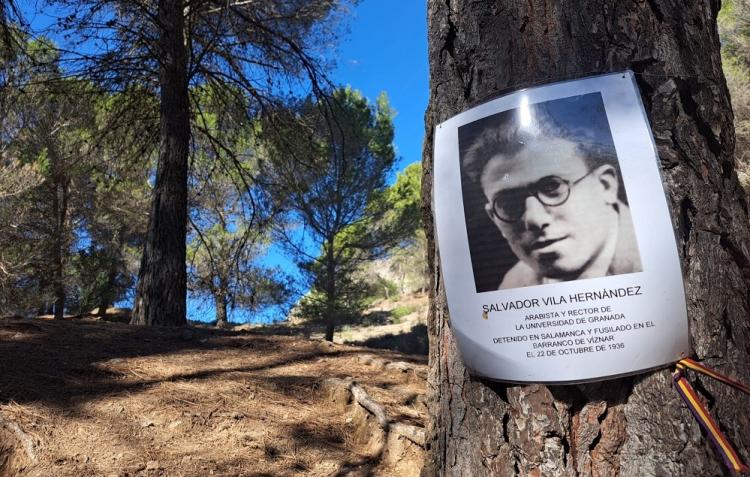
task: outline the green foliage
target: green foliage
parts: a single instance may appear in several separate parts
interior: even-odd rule
[[[369,289],[369,294],[368,298],[372,298],[373,300],[382,299],[390,299],[397,296],[400,291],[397,283],[393,281],[378,275],[377,275],[371,280],[364,280],[369,284],[368,291]]]
[[[92,156],[84,150],[82,142],[86,136],[85,131],[93,127],[93,116],[89,104],[72,95],[89,93],[88,85],[75,81],[63,79],[55,63],[38,68],[34,62],[47,60],[50,55],[49,42],[38,40],[27,44],[26,76],[16,78],[21,82],[5,89],[7,102],[3,103],[3,160],[21,167],[30,167],[38,173],[39,181],[14,198],[9,205],[14,215],[10,222],[11,226],[0,229],[0,256],[24,258],[9,265],[14,270],[5,277],[5,289],[16,288],[12,294],[16,311],[27,311],[33,304],[35,292],[43,300],[53,293],[58,302],[64,303],[66,289],[70,288],[72,275],[68,265],[75,243],[75,232],[92,189],[88,176]],[[17,291],[24,288],[29,294],[26,299],[19,297]],[[28,255],[11,252],[18,249],[29,251]],[[63,316],[61,304],[58,315]]]
[[[349,294],[346,310],[339,309],[340,322],[359,320],[363,309],[382,299],[393,299],[408,291],[423,289],[426,285],[426,240],[420,227],[421,163],[413,163],[398,174],[395,183],[374,195],[367,209],[385,211],[375,220],[362,220],[347,227],[337,236],[336,249],[347,250],[351,254],[357,251],[358,260],[353,260],[354,266],[349,272],[347,279],[357,284],[360,295]],[[317,307],[313,310],[306,304],[299,309],[321,319],[320,313],[324,310],[322,296],[317,296]],[[383,270],[375,271],[372,263],[387,263],[386,275],[382,275]],[[362,250],[355,248],[355,244],[366,244],[377,243],[373,248]],[[381,236],[384,240],[372,240]]]
[[[385,191],[380,198],[388,211],[384,220],[392,230],[398,230],[400,239],[381,252],[378,262],[364,264],[361,273],[372,285],[373,299],[379,296],[378,282],[385,280],[393,284],[394,289],[388,292],[390,298],[425,288],[427,282],[426,239],[421,228],[421,163],[413,163],[405,168],[398,176],[394,184]]]
[[[243,117],[247,126],[268,110],[283,104],[289,92],[308,86],[315,92],[320,91],[326,62],[324,54],[334,42],[349,0],[238,1],[228,2],[205,1],[176,2],[92,0],[56,0],[43,2],[57,20],[49,28],[63,44],[59,50],[70,77],[84,78],[106,91],[122,93],[133,89],[163,93],[155,97],[157,108],[143,107],[143,117],[158,124],[142,135],[142,140],[150,144],[155,136],[160,149],[153,196],[138,288],[134,322],[184,324],[184,305],[177,301],[184,295],[186,284],[182,272],[167,276],[166,270],[181,269],[185,251],[162,237],[176,238],[185,232],[186,188],[185,180],[189,160],[221,161],[217,166],[234,180],[239,180],[248,193],[254,195],[254,181],[246,179],[251,169],[242,171],[251,161],[239,160],[223,161],[218,158],[228,152],[233,155],[248,147],[239,143],[246,137],[238,117]],[[245,215],[253,219],[248,229],[257,225],[255,211]],[[202,150],[189,158],[193,146]],[[168,124],[181,124],[176,128],[168,128]],[[197,232],[204,224],[192,228]],[[164,313],[150,310],[169,310]]]
[[[402,223],[404,228],[408,229],[409,235],[413,235],[421,225],[422,221],[420,213],[422,194],[422,162],[416,162],[407,166],[398,176],[395,184],[387,190],[386,199],[389,209],[395,215],[394,219]]]
[[[110,306],[123,296],[134,283],[134,275],[127,272],[127,268],[120,262],[121,256],[112,257],[110,250],[92,246],[87,249],[79,250],[72,260],[72,270],[75,277],[76,287],[74,292],[78,299],[75,307],[71,311],[75,313],[88,313],[101,306]],[[109,274],[114,273],[114,278]]]
[[[297,304],[294,313],[306,321],[335,326],[354,323],[360,320],[362,311],[366,303],[368,291],[367,285],[358,280],[354,280],[349,276],[342,276],[337,283],[339,289],[333,301],[325,291],[318,288],[311,289]]]
[[[61,0],[45,3],[59,20],[49,27],[64,44],[59,48],[48,39],[21,31],[15,0],[0,0],[0,117],[0,199],[0,302],[11,303],[23,312],[35,312],[54,299],[71,309],[84,311],[118,301],[133,282],[149,214],[158,218],[158,204],[185,199],[181,193],[147,205],[154,195],[148,180],[154,177],[184,177],[184,160],[175,174],[172,163],[154,168],[160,143],[168,151],[170,141],[160,137],[160,120],[175,110],[161,103],[159,92],[178,82],[160,83],[159,69],[181,55],[156,56],[165,51],[164,11],[159,2],[132,2]],[[269,232],[284,196],[267,195],[260,186],[258,162],[266,153],[257,135],[276,126],[259,121],[264,112],[284,107],[286,92],[307,81],[317,93],[324,59],[321,53],[330,47],[349,1],[309,0],[285,2],[200,2],[171,10],[175,18],[184,13],[184,52],[190,59],[189,77],[177,78],[190,85],[190,232],[188,248],[192,292],[220,299],[225,306],[252,309],[286,300],[289,287],[278,269],[259,268],[257,262],[270,242]],[[359,156],[365,150],[372,168],[387,170],[394,160],[392,113],[383,94],[374,108],[358,93],[350,89],[334,92],[328,99],[305,101],[303,138],[310,138],[299,157],[311,171],[321,171],[334,182],[318,182],[323,191],[327,184],[356,182],[365,170],[331,158]],[[330,188],[335,197],[357,195],[370,199],[371,189],[354,184],[349,190]],[[335,227],[365,219],[360,208],[342,211]],[[318,244],[335,244],[336,233],[324,235]],[[321,196],[316,205],[329,204],[331,196]],[[383,188],[383,174],[372,187]],[[162,254],[171,255],[181,247],[171,247]]]
[[[391,311],[391,315],[394,320],[399,320],[404,317],[416,311],[416,307],[406,305],[398,306]]]
[[[6,102],[0,102],[3,112],[0,168],[25,175],[25,185],[17,180],[10,186],[0,178],[0,195],[11,192],[11,197],[0,203],[0,217],[7,226],[0,230],[0,268],[8,273],[0,273],[0,302],[19,313],[35,312],[54,299],[60,314],[65,306],[71,311],[87,311],[102,304],[109,306],[123,294],[134,268],[127,251],[138,244],[139,228],[144,222],[145,200],[149,194],[146,180],[148,155],[143,154],[143,136],[138,133],[139,120],[121,110],[111,111],[108,106],[117,103],[117,97],[98,90],[87,82],[64,78],[57,65],[58,55],[53,44],[43,38],[28,42],[19,60],[21,73],[4,90]],[[114,118],[129,124],[128,133],[111,135]],[[139,147],[125,147],[127,137]]]
[[[394,163],[392,111],[385,95],[381,94],[374,107],[357,91],[347,87],[332,91],[328,100],[318,102],[309,97],[292,114],[281,110],[274,119],[273,129],[269,129],[272,147],[265,168],[274,183],[276,196],[288,198],[286,204],[293,212],[291,219],[302,225],[303,235],[320,246],[320,253],[316,258],[305,254],[299,242],[288,241],[297,252],[301,268],[307,277],[311,291],[299,305],[298,314],[325,322],[327,326],[327,339],[331,339],[335,325],[357,316],[367,293],[367,286],[355,275],[359,265],[398,239],[385,219],[388,211],[383,200],[378,198],[384,193],[386,179]]]
[[[745,189],[750,191],[750,0],[724,0],[719,16],[719,30],[722,43],[722,59],[723,67],[731,97],[734,116],[736,142],[735,153],[739,179]]]
[[[722,7],[718,19],[719,28],[722,44],[722,57],[746,70],[750,68],[750,1],[746,0],[726,0],[722,3]]]

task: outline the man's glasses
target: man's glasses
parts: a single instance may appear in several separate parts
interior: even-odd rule
[[[591,174],[594,170],[589,170],[585,175],[574,181],[569,181],[556,176],[546,176],[527,186],[499,191],[492,200],[492,214],[502,221],[510,223],[517,222],[524,214],[526,210],[526,199],[532,195],[543,205],[552,207],[564,204],[570,196],[571,188]]]

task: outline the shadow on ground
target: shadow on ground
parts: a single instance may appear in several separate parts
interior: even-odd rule
[[[227,373],[259,371],[315,359],[323,355],[332,356],[353,351],[325,350],[312,344],[302,348],[284,349],[284,341],[253,334],[218,330],[146,327],[138,327],[115,323],[76,321],[55,321],[6,318],[0,320],[0,403],[42,402],[57,408],[70,408],[97,398],[140,390],[167,381],[200,380]],[[113,360],[161,355],[165,356],[200,351],[237,348],[251,350],[267,357],[250,366],[205,368],[198,371],[174,374],[166,378],[153,378],[133,379],[133,375],[115,373],[101,368],[100,363]],[[246,338],[238,341],[238,335]]]
[[[348,343],[354,345],[382,349],[386,349],[414,355],[428,355],[428,343],[427,326],[423,324],[418,324],[411,329],[408,333],[398,334],[389,334],[371,338],[363,341]]]

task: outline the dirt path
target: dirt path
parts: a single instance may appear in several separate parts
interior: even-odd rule
[[[104,322],[0,319],[0,475],[47,476],[186,476],[229,475],[250,476],[419,475],[422,448],[395,432],[400,428],[420,431],[426,414],[420,400],[424,392],[425,358],[290,337],[197,329],[191,330],[149,329]],[[351,378],[371,399],[381,405],[387,417],[386,434],[377,437],[377,417],[359,406],[353,397],[335,398],[325,383]]]

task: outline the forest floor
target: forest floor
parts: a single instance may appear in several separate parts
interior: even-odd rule
[[[391,300],[380,300],[367,309],[358,322],[339,326],[334,335],[334,342],[403,352],[409,354],[420,354],[426,356],[428,352],[427,319],[427,296],[423,294],[401,296]],[[274,325],[236,325],[233,330],[244,330],[267,334],[275,334],[299,336],[315,339],[324,339],[324,326],[298,321],[293,318],[289,321]]]
[[[181,329],[137,327],[87,318],[63,320],[0,318],[0,476],[205,476],[209,475],[266,476],[405,476],[418,475],[422,464],[424,439],[426,356],[326,342],[316,339],[316,329],[300,332],[300,327],[222,330],[200,327]],[[393,331],[364,333],[350,327],[339,334],[360,342],[396,335]],[[420,317],[402,317],[403,309],[395,317],[370,327],[412,324],[400,334],[409,334]]]

